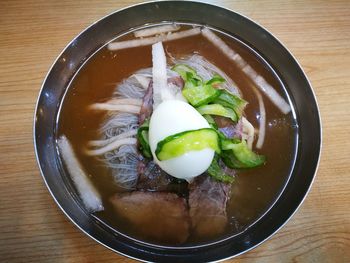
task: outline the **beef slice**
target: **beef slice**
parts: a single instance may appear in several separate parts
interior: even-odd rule
[[[161,242],[176,243],[180,244],[186,241],[189,235],[190,224],[188,207],[185,199],[178,196],[176,194],[164,192],[149,192],[135,191],[128,193],[117,193],[110,199],[117,214],[125,219],[136,228],[139,233],[147,239],[153,239]]]
[[[189,199],[190,214],[192,226],[192,231],[195,236],[202,238],[208,238],[215,237],[221,234],[225,231],[228,221],[226,213],[226,205],[229,198],[231,185],[213,180],[211,177],[205,174],[198,177],[190,184]]]

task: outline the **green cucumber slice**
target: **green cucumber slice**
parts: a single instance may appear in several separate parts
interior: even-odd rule
[[[218,163],[218,156],[215,156],[215,157],[212,162],[207,171],[210,176],[217,181],[223,182],[226,183],[231,183],[234,181],[234,177],[227,175],[220,167]]]
[[[222,159],[227,166],[231,168],[251,168],[259,166],[265,163],[266,159],[265,156],[256,154],[256,153],[249,149],[245,140],[238,143],[233,142],[228,144],[228,141],[223,142],[222,146],[223,150],[221,155]]]
[[[219,104],[209,104],[207,105],[201,106],[197,108],[196,107],[197,111],[203,115],[216,115],[225,117],[229,118],[233,121],[236,122],[238,119],[236,114],[232,109],[228,108],[225,107]]]
[[[183,89],[182,92],[183,95],[186,99],[192,106],[197,107],[211,102],[218,98],[220,96],[221,92],[210,85],[198,85],[200,86],[196,86],[188,87]]]
[[[149,120],[145,120],[144,122],[139,128],[137,132],[137,137],[139,144],[139,149],[143,156],[146,158],[152,159],[152,155],[151,150],[149,144]]]
[[[232,94],[226,90],[222,90],[220,94],[217,99],[214,100],[213,103],[219,104],[223,106],[231,109],[235,111],[236,114],[238,119],[242,116],[243,112],[244,109],[247,104],[247,102],[241,98],[233,94]]]
[[[190,151],[198,151],[202,150],[206,148],[210,148],[214,150],[218,153],[221,152],[219,143],[219,139],[217,134],[215,130],[211,128],[204,128],[202,129],[185,131],[167,137],[158,143],[155,153],[158,159],[162,161],[174,158],[182,155]]]

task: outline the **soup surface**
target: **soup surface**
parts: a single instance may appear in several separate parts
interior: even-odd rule
[[[96,217],[117,231],[143,241],[164,245],[179,245],[165,240],[153,240],[144,236],[138,227],[129,223],[116,214],[109,200],[116,193],[125,191],[114,182],[110,169],[104,165],[99,158],[88,156],[83,153],[88,141],[95,140],[100,136],[98,131],[107,116],[104,112],[92,112],[87,108],[91,104],[111,98],[118,84],[124,79],[130,77],[135,71],[152,66],[152,57],[151,46],[145,46],[111,51],[104,47],[92,56],[81,68],[72,81],[63,100],[58,118],[58,136],[64,134],[71,143],[82,166],[103,198],[104,211],[95,213]],[[297,142],[297,124],[291,112],[286,115],[282,113],[263,95],[266,111],[266,132],[265,141],[262,148],[253,150],[266,156],[267,160],[264,165],[253,169],[247,169],[237,170],[227,207],[227,214],[229,221],[226,231],[209,239],[202,238],[191,235],[182,245],[193,245],[217,240],[243,231],[255,222],[265,213],[278,197],[287,181],[293,167]],[[259,126],[259,105],[257,97],[250,87],[249,81],[244,73],[216,47],[200,34],[190,37],[163,43],[166,53],[176,58],[180,58],[195,54],[199,54],[226,73],[238,86],[242,93],[242,97],[249,103],[245,110],[245,116],[257,130]],[[282,97],[287,98],[282,85],[267,64],[249,48],[235,38],[216,32],[225,42],[229,46],[243,57]],[[131,33],[118,39],[117,41],[134,38]]]

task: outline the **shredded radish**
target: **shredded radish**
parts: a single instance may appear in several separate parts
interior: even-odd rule
[[[90,106],[90,109],[97,110],[117,111],[127,113],[138,114],[140,111],[141,106],[131,105],[122,105],[103,103],[95,103]]]
[[[258,99],[259,103],[260,116],[259,119],[259,127],[258,138],[256,144],[256,148],[261,149],[264,143],[266,127],[266,112],[265,107],[262,96],[259,91],[257,91],[254,87],[254,91]]]
[[[239,66],[243,71],[265,94],[275,105],[277,107],[285,114],[289,113],[291,110],[290,106],[263,77],[258,74],[240,55],[233,50],[220,38],[208,28],[204,28],[202,31],[203,36],[207,38],[210,42],[220,49],[225,55]]]
[[[58,146],[60,150],[63,160],[69,172],[75,186],[86,208],[91,212],[101,211],[104,210],[102,203],[101,197],[95,188],[89,180],[76,157],[72,148],[68,140],[65,136],[61,136],[58,140]]]
[[[154,44],[158,42],[162,42],[175,40],[192,36],[200,34],[201,31],[200,28],[195,28],[187,30],[186,30],[174,33],[169,32],[169,33],[165,35],[161,35],[153,37],[146,38],[140,39],[130,40],[118,42],[114,42],[107,44],[107,48],[112,51],[117,50],[130,48],[144,46],[150,45]]]
[[[135,130],[129,130],[131,131],[124,132],[116,136],[112,137],[108,139],[102,140],[93,140],[88,142],[88,145],[91,146],[102,147],[111,143],[117,140],[129,137],[135,136],[137,133],[137,129],[133,129]]]
[[[152,46],[152,58],[153,66],[152,70],[153,80],[153,110],[162,102],[166,100],[175,99],[181,99],[181,96],[179,96],[180,91],[176,89],[167,83],[167,71],[166,58],[162,43],[158,42]]]
[[[141,106],[142,104],[142,99],[125,98],[115,98],[105,102],[106,104],[127,105]]]
[[[250,150],[252,147],[254,139],[254,135],[255,131],[253,125],[244,117],[242,117],[242,128],[243,132],[242,134],[242,138],[247,140],[247,144]]]
[[[180,26],[179,26],[175,24],[168,24],[170,25],[165,25],[155,26],[153,27],[140,30],[134,32],[134,36],[137,37],[146,37],[154,35],[156,35],[164,33],[176,31],[180,29]]]
[[[262,76],[258,75],[258,74],[250,65],[246,64],[242,70],[248,75],[260,90],[262,90],[271,101],[280,109],[282,113],[286,114],[290,112],[291,110],[290,106],[289,105],[277,92]]]
[[[153,66],[152,70],[153,80],[153,109],[155,109],[165,98],[165,96],[168,96],[167,92],[168,88],[167,79],[166,62],[166,58],[163,47],[161,42],[155,43],[157,44],[152,45],[152,60]]]
[[[113,150],[117,149],[123,145],[136,145],[137,141],[137,139],[128,137],[128,138],[119,139],[114,141],[107,145],[101,148],[93,150],[87,150],[84,152],[88,155],[93,156],[101,155]]]

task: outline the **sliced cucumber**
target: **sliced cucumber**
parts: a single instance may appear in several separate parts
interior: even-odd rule
[[[209,103],[213,101],[219,97],[221,92],[210,85],[202,85],[198,86],[194,86],[182,89],[182,93],[183,95],[186,99],[192,106],[196,107]]]
[[[202,128],[204,129],[192,130],[186,131],[169,136],[164,139],[158,143],[155,153],[158,159],[162,161],[174,158],[182,155],[190,151],[198,151],[202,150],[206,148],[210,148],[214,150],[218,153],[221,152],[219,143],[219,139],[217,134],[215,130],[211,128]]]
[[[197,108],[196,107],[197,111],[203,115],[216,115],[225,117],[229,118],[233,121],[236,122],[238,119],[236,114],[232,109],[228,108],[225,107],[219,104],[209,104],[207,105],[201,106]]]
[[[178,64],[174,66],[171,69],[179,74],[185,82],[189,81],[190,80],[195,80],[201,83],[202,81],[202,79],[201,78],[193,68],[184,64]]]
[[[236,114],[238,119],[242,116],[243,112],[244,109],[247,104],[247,102],[241,98],[233,94],[232,94],[226,90],[222,90],[218,98],[213,101],[214,103],[219,104],[223,106],[231,109],[235,111]]]
[[[245,140],[238,143],[232,142],[230,143],[227,141],[222,142],[222,148],[223,150],[221,154],[222,159],[227,166],[231,168],[251,168],[259,166],[263,164],[266,160],[265,156],[256,154],[256,153],[249,149]]]
[[[141,153],[142,153],[144,157],[149,158],[151,159],[152,157],[151,148],[150,150],[149,141],[149,120],[145,120],[144,122],[139,128],[137,132],[137,137],[139,144],[139,149]]]
[[[231,183],[234,181],[234,177],[226,174],[220,167],[218,163],[218,156],[215,156],[215,157],[212,162],[207,171],[210,176],[217,181],[223,182],[226,183]]]

